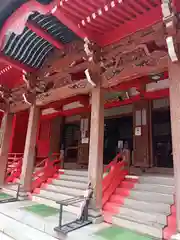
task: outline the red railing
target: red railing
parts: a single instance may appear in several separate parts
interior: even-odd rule
[[[9,153],[8,156],[8,167],[10,164],[17,163],[15,162],[19,161],[20,157],[22,160],[23,154],[24,153]]]
[[[9,153],[8,157],[8,161],[5,180],[6,183],[13,182],[14,182],[16,178],[19,178],[21,173],[22,165],[23,154],[21,153]]]
[[[105,166],[103,172],[104,174],[109,172],[109,171],[111,168],[112,167],[116,164],[121,157],[121,155],[119,152],[116,157],[107,165]]]
[[[40,168],[41,166],[41,169],[36,171],[35,172],[32,177],[32,191],[36,190],[35,189],[40,187],[42,183],[44,183],[56,173],[57,173],[60,168],[60,159],[58,158],[54,159],[56,160],[52,160],[48,158],[46,159],[44,159],[39,165]],[[52,155],[55,156],[55,154]],[[36,167],[38,167],[37,165]],[[59,157],[59,154],[58,155]]]
[[[102,205],[104,206],[118,186],[123,180],[128,173],[128,172],[129,171],[124,168],[128,165],[127,162],[121,154],[118,154],[111,163],[107,165],[104,169],[104,174],[106,173],[108,174],[104,176],[103,181],[103,194]],[[119,161],[120,160],[122,161]]]

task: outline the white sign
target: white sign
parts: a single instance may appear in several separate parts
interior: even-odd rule
[[[141,136],[141,127],[136,127],[135,130],[135,136]]]
[[[88,144],[89,142],[89,138],[82,138],[82,144]]]

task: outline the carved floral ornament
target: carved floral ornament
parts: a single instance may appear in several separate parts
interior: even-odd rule
[[[106,58],[103,62],[103,65],[106,70],[103,74],[105,78],[109,81],[111,79],[115,76],[119,75],[124,69],[128,68],[132,68],[148,66],[156,66],[159,59],[162,58],[167,55],[167,51],[165,47],[161,47],[157,46],[155,42],[153,41],[150,42],[146,44],[141,44],[135,47],[135,49],[130,51],[121,52],[117,51],[117,53],[110,59]]]

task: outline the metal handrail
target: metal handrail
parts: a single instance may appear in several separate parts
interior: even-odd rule
[[[15,202],[19,200],[19,196],[21,184],[19,183],[14,183],[10,184],[6,184],[9,185],[17,185],[17,190],[16,197],[13,197],[5,199],[0,200],[0,204],[4,203]]]
[[[61,229],[62,225],[63,227],[62,222],[63,210],[63,206],[65,206],[72,205],[76,203],[81,202],[84,200],[84,196],[83,195],[73,198],[71,198],[64,200],[57,201],[56,203],[60,205],[59,214],[59,223],[58,228]]]

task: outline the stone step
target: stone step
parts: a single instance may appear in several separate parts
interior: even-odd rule
[[[54,184],[48,184],[45,189],[45,190],[59,193],[66,194],[73,196],[77,196],[84,195],[84,191],[81,189],[67,187],[52,185]]]
[[[58,201],[61,200],[65,200],[71,198],[75,197],[74,196],[69,194],[69,193],[64,194],[62,193],[55,192],[44,190],[46,189],[41,189],[40,192],[39,196],[54,200]]]
[[[152,225],[154,222],[157,223],[164,225],[166,225],[167,221],[167,215],[161,213],[149,212],[148,211],[144,212],[142,211],[129,208],[126,206],[122,206],[120,209],[119,214],[124,216],[129,217],[140,220],[140,221],[144,222],[148,225]]]
[[[53,185],[67,187],[73,188],[80,189],[84,190],[87,189],[87,183],[81,182],[77,182],[65,180],[59,179],[54,179],[52,182]]]
[[[4,184],[4,188],[16,191],[17,193],[18,188],[18,184],[6,184],[5,186]]]
[[[55,240],[57,239],[53,237],[48,234],[45,233],[20,222],[10,217],[3,214],[0,214],[1,223],[0,227],[0,231],[11,239],[11,238],[17,240],[37,240],[41,239],[46,240]],[[1,239],[3,239],[2,237]],[[8,238],[6,239],[8,240]]]
[[[152,223],[152,225],[147,225],[146,222],[142,222],[137,219],[121,215],[117,215],[112,217],[112,223],[118,226],[129,229],[133,231],[136,231],[142,234],[145,234],[162,240],[163,232],[164,225],[163,225],[156,223]]]
[[[49,198],[38,195],[33,194],[32,196],[32,200],[35,202],[37,202],[41,204],[43,204],[59,209],[60,205],[55,202],[59,200],[54,198],[50,199]],[[80,203],[77,203],[73,205],[65,206],[64,205],[63,210],[77,215],[78,214],[79,214]],[[89,216],[93,217],[94,218],[98,216],[100,216],[98,215],[100,214],[95,211],[91,209],[89,209]]]
[[[148,202],[134,199],[130,198],[125,198],[124,201],[124,207],[127,207],[133,209],[142,211],[162,213],[166,214],[170,214],[171,212],[171,206],[172,205],[163,203],[155,202]]]
[[[174,178],[170,176],[153,175],[152,175],[144,175],[139,177],[139,182],[142,183],[146,183],[163,185],[174,186]]]
[[[88,177],[88,171],[82,170],[64,170],[64,174],[66,175],[79,176]]]
[[[153,184],[149,183],[136,183],[134,189],[136,190],[149,191],[159,193],[170,194],[174,194],[174,186],[164,185],[155,184],[151,183]]]
[[[32,200],[35,202],[42,204],[43,204],[59,209],[60,205],[55,202],[59,200],[53,197],[51,199],[45,196],[39,195],[37,195],[33,194],[32,196]],[[75,204],[77,205],[69,206],[64,206],[63,209],[64,210],[71,213],[77,214],[79,213],[79,209],[80,203]]]
[[[0,233],[1,240],[14,240],[14,239],[3,233]]]
[[[60,180],[64,180],[78,182],[82,182],[87,184],[88,182],[88,177],[82,176],[75,176],[71,175],[61,174],[59,177]]]
[[[28,207],[27,202],[25,205],[24,202],[23,200],[19,206],[16,201],[14,204],[11,204],[11,207],[4,206],[4,208],[0,208],[0,213],[1,213],[16,220],[17,221],[27,225],[33,228],[46,233],[54,237],[58,237],[56,232],[54,231],[54,227],[58,225],[59,219],[59,211],[51,216],[47,217],[44,218],[25,210],[24,207]],[[62,225],[63,224],[65,224],[69,222],[74,221],[77,217],[76,215],[65,211],[63,211]],[[37,204],[37,203],[30,201],[29,202],[29,206],[32,206]]]
[[[2,187],[2,192],[3,192],[13,197],[16,197],[17,193],[17,190],[15,190],[4,187],[3,189]]]
[[[130,196],[129,194],[130,198],[132,198],[138,200],[150,202],[157,202],[162,203],[173,204],[174,200],[173,194],[166,194],[151,192],[136,190],[134,190],[134,189],[130,191]]]

